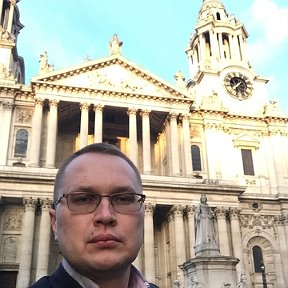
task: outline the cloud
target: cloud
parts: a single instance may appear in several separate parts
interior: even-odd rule
[[[251,58],[260,61],[264,59],[270,61],[276,54],[276,52],[281,52],[285,45],[288,40],[288,7],[280,7],[275,1],[271,0],[254,0],[249,13],[251,21],[247,24],[250,26],[250,32],[258,36],[252,40],[254,41],[248,46],[248,48]],[[257,34],[255,33],[257,30]]]

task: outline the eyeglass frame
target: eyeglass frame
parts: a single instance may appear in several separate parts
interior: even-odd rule
[[[138,193],[131,193],[133,192],[125,193],[118,193],[107,195],[102,195],[95,193],[86,192],[78,191],[80,192],[63,193],[54,203],[54,207],[61,202],[61,201],[64,197],[66,200],[68,210],[73,213],[78,214],[89,214],[95,212],[95,211],[99,206],[102,200],[102,198],[109,198],[109,202],[112,207],[113,207],[114,211],[120,214],[125,214],[136,213],[140,211],[146,198],[146,195]],[[97,204],[93,210],[89,212],[80,212],[72,211],[69,206],[69,201],[68,199],[70,195],[74,195],[76,194],[80,194],[95,195],[100,197],[99,203],[96,202]],[[111,197],[115,196],[119,196],[120,195],[135,195],[140,196],[139,200],[138,201],[140,205],[138,210],[129,212],[120,212],[115,209],[114,205],[111,199]]]

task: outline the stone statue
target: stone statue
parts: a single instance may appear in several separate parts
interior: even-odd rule
[[[193,274],[191,277],[190,282],[190,286],[189,284],[188,288],[202,288],[202,286],[200,285],[196,274]]]
[[[124,42],[120,41],[117,35],[118,34],[114,34],[110,42],[109,41],[109,46],[110,56],[114,55],[121,54],[120,51],[121,53],[120,49],[123,43]]]
[[[40,61],[39,59],[40,65],[40,70],[39,72],[40,74],[48,72],[55,70],[54,69],[53,65],[48,64],[48,55],[46,51],[45,51],[41,54],[40,55]]]
[[[237,285],[236,287],[239,288],[246,288],[246,277],[245,273],[241,273],[240,277],[240,281]]]
[[[177,71],[174,76],[175,80],[176,80],[176,84],[178,88],[186,88],[185,79],[185,78],[182,72],[181,71]]]
[[[180,288],[180,284],[179,280],[174,280],[174,283],[173,288]]]
[[[208,205],[207,203],[207,199],[206,195],[202,194],[200,199],[200,203],[198,207],[196,207],[195,216],[195,225],[196,229],[195,233],[196,237],[195,242],[195,246],[197,246],[203,244],[210,244],[210,243],[218,245],[216,239],[216,233],[214,223],[214,214],[211,209]]]

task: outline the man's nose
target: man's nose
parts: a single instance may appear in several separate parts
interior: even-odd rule
[[[93,213],[94,213],[93,220],[94,225],[100,225],[98,224],[107,225],[115,225],[116,221],[116,214],[114,209],[108,197],[102,197],[99,205]]]

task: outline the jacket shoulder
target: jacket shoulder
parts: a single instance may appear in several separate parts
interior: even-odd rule
[[[32,288],[50,288],[53,286],[50,286],[48,278],[49,280],[49,277],[48,276],[44,276],[46,277],[43,277],[40,279],[35,283],[31,286],[29,287]]]

